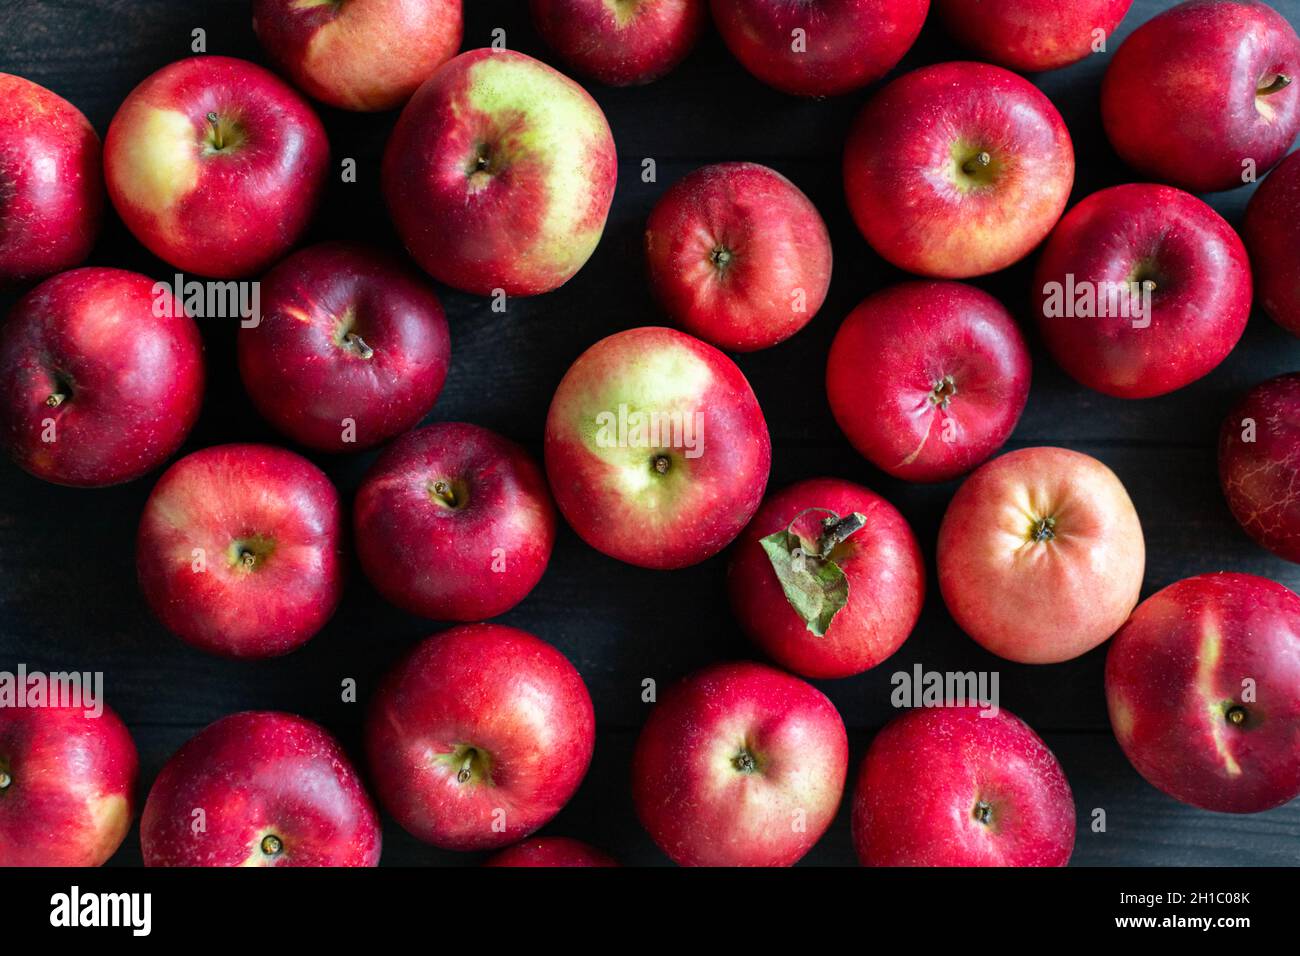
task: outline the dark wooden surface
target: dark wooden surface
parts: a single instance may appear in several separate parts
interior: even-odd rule
[[[711,33],[682,68],[658,83],[639,89],[590,88],[610,119],[619,150],[620,179],[605,237],[588,265],[564,288],[492,314],[485,300],[440,288],[452,325],[453,368],[431,420],[467,420],[504,432],[540,455],[544,417],[554,388],[570,362],[597,338],[621,329],[664,322],[647,290],[639,247],[644,218],[667,185],[701,163],[742,159],[768,163],[793,179],[815,201],[831,229],[836,263],[829,299],[810,326],[786,344],[738,359],[766,411],[774,446],[772,488],[819,474],[854,479],[884,494],[908,516],[928,556],[930,596],[917,630],[896,656],[867,675],[818,685],[834,700],[850,729],[855,770],[873,732],[891,717],[889,674],[919,662],[930,670],[999,670],[1002,704],[1040,732],[1061,759],[1075,792],[1080,822],[1074,864],[1300,864],[1300,802],[1252,817],[1211,814],[1180,805],[1151,788],[1130,768],[1109,731],[1102,688],[1104,647],[1068,664],[1033,668],[998,660],[959,632],[942,607],[933,576],[933,547],[940,517],[957,483],[914,487],[883,476],[853,452],[834,425],[822,390],[825,353],[842,317],[868,292],[903,277],[877,257],[854,230],[842,198],[838,156],[847,125],[870,91],[819,103],[786,97],[748,76]],[[386,606],[356,572],[337,617],[307,648],[270,662],[227,662],[188,649],[153,621],[134,582],[133,542],[137,519],[154,477],[103,492],[69,490],[43,484],[4,462],[0,467],[0,669],[103,670],[106,699],[130,725],[142,757],[141,801],[163,761],[194,732],[222,715],[248,708],[281,708],[319,720],[340,736],[359,764],[362,709],[378,677],[414,642],[440,627]],[[639,698],[644,677],[664,684],[708,662],[754,655],[726,608],[721,557],[680,572],[658,573],[627,567],[590,550],[566,527],[537,591],[501,621],[531,630],[569,655],[591,688],[599,727],[594,764],[574,801],[542,832],[586,838],[631,864],[667,862],[636,823],[626,786],[631,750],[648,708]],[[1035,341],[1033,393],[1009,447],[1056,444],[1094,454],[1114,469],[1127,486],[1143,521],[1149,551],[1144,596],[1188,574],[1228,569],[1259,573],[1300,589],[1300,569],[1258,549],[1233,522],[1216,484],[1213,443],[1228,404],[1252,383],[1300,367],[1300,345],[1257,312],[1235,354],[1209,377],[1169,397],[1130,403],[1090,393],[1062,375]],[[150,72],[189,53],[192,29],[206,29],[208,51],[266,62],[252,34],[247,0],[5,0],[0,6],[0,68],[48,86],[83,109],[102,136],[119,102]],[[359,182],[332,184],[311,238],[358,238],[397,249],[378,191],[378,162],[395,114],[356,116],[322,108],[334,155],[358,160]],[[1079,159],[1074,201],[1103,186],[1131,180],[1102,135],[1097,99],[1106,54],[1035,80],[1062,110]],[[257,416],[241,390],[233,359],[234,322],[210,320],[203,324],[211,382],[203,415],[185,450],[233,440],[281,441]],[[505,27],[509,46],[552,62],[518,0],[469,0],[465,47],[487,45],[494,27]],[[91,261],[168,277],[175,271],[148,255],[113,218]],[[385,820],[385,864],[467,864],[483,858],[425,847]],[[1030,267],[1022,265],[978,283],[1026,318]],[[899,70],[961,56],[933,18]],[[834,826],[804,862],[851,864],[847,801]],[[350,497],[373,454],[333,458],[312,455]],[[1110,46],[1172,3],[1137,0]],[[1236,225],[1250,188],[1206,198]],[[134,830],[112,862],[139,865],[138,835]],[[339,684],[355,677],[362,703],[342,703]],[[658,183],[644,184],[638,175],[646,156],[658,164]],[[1275,0],[1293,23],[1300,22],[1300,0]],[[1106,809],[1106,833],[1089,830],[1093,808]]]

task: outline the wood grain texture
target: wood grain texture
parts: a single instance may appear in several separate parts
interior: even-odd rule
[[[913,487],[880,474],[852,451],[831,420],[821,381],[827,349],[841,318],[869,292],[903,276],[869,250],[848,217],[840,182],[840,150],[847,125],[870,91],[819,102],[787,98],[748,76],[711,33],[680,70],[647,88],[591,88],[612,124],[620,156],[620,182],[605,237],[588,265],[564,288],[493,315],[486,300],[441,288],[454,339],[452,370],[431,420],[466,420],[497,429],[540,455],[543,420],[554,388],[571,361],[592,342],[614,331],[664,321],[648,292],[640,253],[643,220],[664,188],[706,162],[745,159],[771,164],[808,193],[828,221],[837,262],[828,301],[807,330],[775,349],[738,357],[766,412],[774,443],[773,487],[820,474],[854,479],[884,494],[907,515],[927,552],[930,592],[917,632],[889,662],[859,678],[820,684],[850,725],[855,769],[874,730],[891,718],[890,674],[919,662],[929,669],[999,671],[1002,704],[1036,728],[1059,755],[1075,791],[1081,822],[1075,864],[1300,864],[1300,803],[1244,818],[1184,808],[1151,788],[1129,767],[1109,731],[1101,680],[1105,647],[1067,664],[1033,668],[994,659],[956,629],[936,594],[933,547],[941,515],[957,483]],[[411,643],[440,627],[384,605],[355,568],[339,615],[309,646],[285,659],[252,664],[217,660],[186,648],[153,621],[135,584],[133,547],[137,519],[154,477],[104,492],[49,487],[5,463],[0,468],[0,668],[103,670],[108,703],[129,723],[142,755],[142,794],[168,756],[197,729],[228,713],[247,708],[281,708],[323,721],[359,759],[361,710],[377,679]],[[531,630],[568,654],[589,684],[600,725],[594,765],[576,799],[545,832],[585,838],[630,863],[666,863],[636,823],[626,786],[631,751],[647,707],[639,698],[643,678],[665,683],[711,661],[753,655],[726,608],[721,557],[680,572],[657,573],[624,566],[591,551],[566,527],[542,585],[502,621]],[[1035,341],[1032,397],[1009,447],[1056,443],[1096,455],[1117,471],[1135,501],[1147,536],[1149,561],[1144,595],[1190,574],[1228,569],[1264,574],[1298,590],[1300,569],[1258,549],[1233,522],[1217,486],[1213,446],[1220,420],[1234,398],[1257,381],[1300,367],[1300,344],[1257,312],[1235,354],[1208,378],[1166,398],[1129,403],[1088,392],[1064,376]],[[12,0],[0,6],[0,68],[48,86],[82,108],[102,136],[118,104],[149,72],[190,53],[191,30],[206,29],[208,51],[266,62],[254,39],[245,0]],[[332,182],[310,239],[355,238],[398,249],[380,197],[377,165],[395,114],[359,116],[322,108],[335,159],[356,158],[358,183]],[[1097,94],[1108,54],[1034,79],[1062,111],[1075,141],[1079,171],[1072,200],[1133,177],[1116,160],[1101,130]],[[281,441],[253,412],[234,371],[234,321],[202,322],[211,379],[205,409],[185,451],[225,441]],[[518,0],[469,0],[465,47],[486,45],[494,27],[505,27],[509,46],[553,62]],[[169,278],[175,271],[150,256],[112,217],[91,261]],[[438,852],[406,836],[389,820],[385,864],[476,864],[482,857]],[[1030,263],[978,282],[1027,321]],[[902,69],[962,56],[932,18]],[[853,863],[844,808],[806,863]],[[374,454],[334,458],[311,455],[350,497]],[[1137,0],[1110,48],[1171,2]],[[1236,225],[1250,188],[1207,198]],[[140,863],[135,832],[112,862]],[[362,704],[341,703],[340,684],[355,678]],[[1300,23],[1300,0],[1276,0],[1272,5]],[[1088,829],[1094,808],[1106,810],[1106,832]],[[640,181],[645,158],[657,162],[657,182]]]

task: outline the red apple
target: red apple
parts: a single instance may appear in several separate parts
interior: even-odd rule
[[[984,59],[1015,70],[1034,72],[1060,68],[1082,59],[1095,51],[1099,40],[1106,43],[1131,6],[1133,0],[1072,0],[1067,4],[1052,0],[936,0],[936,8],[953,36]]]
[[[387,110],[401,105],[429,75],[458,52],[463,32],[462,0],[253,0],[253,29],[268,55],[295,85],[316,99],[339,108],[364,111]]]
[[[1221,428],[1218,453],[1220,481],[1231,511],[1248,534],[1260,544],[1287,560],[1300,563],[1300,373],[1276,377],[1255,387],[1229,412]]]
[[[780,0],[711,0],[712,17],[725,43],[747,71],[765,83],[787,93],[806,96],[828,96],[850,92],[878,79],[895,66],[917,38],[929,9],[929,0],[819,0],[815,3]]]
[[[1300,797],[1300,598],[1278,583],[1249,574],[1221,573],[1186,578],[1160,591],[1142,603],[1113,641],[1106,661],[1105,688],[1112,727],[1124,752],[1146,781],[1176,799],[1207,810],[1240,813],[1260,812]]]
[[[649,327],[623,331],[595,343],[574,362],[560,383],[548,412],[544,458],[551,487],[564,517],[589,545],[610,556],[645,568],[668,569],[693,565],[721,551],[740,533],[760,505],[771,462],[770,438],[759,404],[741,371],[720,351],[688,335],[670,329]]]
[[[925,276],[963,278],[999,271],[1025,257],[1047,236],[1065,208],[1074,178],[1074,152],[1065,123],[1049,99],[1021,76],[991,65],[957,61],[925,67],[896,79],[868,101],[851,128],[844,155],[844,178],[849,207],[861,232],[877,253],[896,266]]]
[[[633,763],[633,797],[640,820],[661,850],[682,866],[790,866],[803,857],[820,838],[835,816],[843,791],[848,758],[847,738],[843,722],[833,704],[816,688],[781,671],[755,662],[717,664],[690,675],[668,691],[650,714],[638,740]]]
[[[484,865],[491,867],[618,867],[617,862],[605,853],[577,840],[560,837],[543,837],[529,839],[501,851],[489,859]]]
[[[161,464],[178,449],[198,417],[204,390],[203,346],[199,330],[165,286],[139,274],[115,269],[88,267],[62,273],[43,282],[17,303],[9,315],[0,345],[0,436],[13,459],[32,475],[60,484],[87,487],[110,485],[136,479]]]
[[[603,83],[618,86],[646,84],[669,73],[686,57],[700,37],[706,21],[706,0],[529,0],[533,21],[540,35],[573,70]]]
[[[1049,352],[1070,375],[1089,388],[1120,398],[1147,398],[1171,392],[1207,375],[1232,351],[1246,328],[1252,300],[1252,279],[1246,250],[1233,228],[1205,203],[1180,189],[1152,184],[1127,184],[1093,193],[1068,212],[1051,236],[1038,263],[1034,287],[1036,319]]]
[[[278,429],[308,447],[338,452],[374,446],[408,430],[431,410],[444,384],[451,355],[447,320],[435,293],[415,274],[387,257],[357,244],[331,242],[298,251],[278,265],[262,281],[260,322],[241,326],[238,341],[239,368],[246,388],[258,410]]]
[[[831,346],[826,374],[827,394],[834,417],[854,447],[880,469],[899,478],[914,481],[943,481],[959,476],[987,459],[1008,440],[1027,402],[1031,373],[1029,349],[1013,317],[997,299],[974,287],[952,282],[909,282],[870,295],[844,321]]]
[[[382,171],[384,193],[397,231],[416,262],[436,279],[454,287],[478,294],[532,295],[552,290],[567,282],[591,256],[602,234],[615,188],[617,165],[614,141],[603,112],[582,87],[538,60],[510,50],[479,49],[456,56],[423,84],[404,109],[386,147]]]
[[[125,725],[114,712],[99,704],[93,709],[80,706],[0,707],[0,867],[60,866],[79,867],[100,866],[113,855],[126,836],[133,818],[138,770],[137,750]]]
[[[324,185],[330,151],[323,126],[305,101],[274,74],[250,62],[222,56],[198,56],[172,63],[148,77],[128,96],[112,120],[105,142],[105,174],[110,198],[127,227],[152,253],[179,269],[207,276],[237,278],[262,272],[289,251],[305,231]]]
[[[884,498],[852,482],[827,478],[801,481],[768,497],[734,547],[727,579],[732,608],[744,631],[778,664],[808,678],[844,678],[874,667],[899,649],[917,622],[924,597],[925,569],[921,551],[906,519]]]
[[[232,657],[262,658],[285,654],[309,640],[331,617],[342,594],[344,567],[341,553],[342,521],[338,493],[323,472],[295,453],[265,445],[231,444],[202,449],[179,460],[162,475],[146,503],[137,538],[137,571],[145,597],[164,626],[189,644],[206,651]]]
[[[498,616],[516,605],[536,586],[547,566],[555,538],[556,517],[541,469],[520,446],[486,429],[468,423],[437,423],[409,433],[389,447],[370,470],[357,493],[354,509],[355,541],[360,562],[368,578],[387,600],[414,614],[441,620],[471,621]]]
[[[250,711],[230,715],[211,724],[181,747],[161,770],[148,795],[141,822],[141,841],[145,866],[224,867],[321,866],[376,867],[382,850],[379,817],[357,774],[337,741],[320,725],[291,714],[268,711]]]
[[[1110,62],[1101,89],[1101,110],[1106,133],[1121,158],[1143,174],[1198,193],[1238,187],[1274,166],[1286,154],[1300,127],[1300,84],[1291,83],[1300,71],[1300,40],[1287,20],[1266,4],[1249,0],[1194,0],[1169,8],[1141,26],[1125,40]]]
[[[860,861],[867,866],[1065,866],[1070,859],[1075,839],[1075,806],[1069,784],[1054,754],[1026,724],[1005,710],[987,712],[973,706],[910,711],[891,721],[874,739],[858,774],[852,813],[853,840]]]
[[[1300,246],[1300,154],[1293,154],[1281,162],[1256,190],[1247,207],[1242,232],[1251,260],[1260,304],[1275,322],[1295,335],[1300,336],[1300,258],[1294,254]]]
[[[957,624],[986,650],[1019,663],[1055,663],[1075,658],[1108,639],[1125,621],[1138,600],[1145,566],[1145,547],[1140,522],[1124,486],[1109,468],[1091,456],[1060,448],[1038,447],[1009,452],[981,466],[958,488],[943,518],[937,544],[937,569],[942,596]]]
[[[415,837],[449,850],[497,849],[521,840],[553,818],[576,791],[588,768],[594,747],[594,712],[581,675],[559,651],[526,632],[492,623],[456,626],[425,640],[389,674],[375,696],[366,727],[367,748],[376,790],[389,813]]]
[[[722,163],[699,168],[674,184],[657,203],[648,220],[645,241],[651,285],[666,311],[681,328],[725,350],[748,351],[768,347],[789,338],[810,321],[823,304],[831,277],[832,253],[828,231],[816,208],[795,185],[772,169],[753,163]]]
[[[100,140],[85,116],[73,105],[50,90],[23,78],[0,72],[0,287],[39,278],[79,265],[89,256],[99,232],[104,207]]]

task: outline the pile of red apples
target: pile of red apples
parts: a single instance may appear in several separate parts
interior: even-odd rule
[[[1104,690],[1116,739],[1139,774],[1172,798],[1213,812],[1263,812],[1300,795],[1300,597],[1271,580],[1226,569],[1173,583],[1142,601],[1146,553],[1141,521],[1119,477],[1095,457],[1053,446],[1001,452],[1032,394],[1027,328],[1080,387],[1134,401],[1177,391],[1216,369],[1242,337],[1254,298],[1279,325],[1300,336],[1300,157],[1285,158],[1300,127],[1300,43],[1287,20],[1261,1],[1193,0],[1170,8],[1107,48],[1130,0],[822,0],[531,0],[531,15],[556,65],[501,47],[462,50],[462,0],[254,0],[253,24],[269,65],[205,54],[162,66],[124,99],[102,141],[75,106],[32,81],[0,73],[0,281],[23,291],[0,336],[0,441],[19,468],[76,489],[151,480],[135,546],[140,590],[163,626],[199,651],[245,659],[287,654],[313,639],[341,602],[349,548],[383,598],[415,616],[454,624],[416,645],[369,694],[362,769],[323,727],[285,712],[245,712],[218,719],[173,755],[137,807],[138,759],[127,726],[110,711],[0,708],[0,864],[101,864],[116,851],[139,809],[146,865],[376,865],[382,849],[377,805],[419,840],[517,866],[607,866],[616,858],[561,834],[534,837],[579,789],[597,744],[597,717],[581,673],[541,636],[490,622],[525,599],[546,572],[560,519],[608,558],[667,573],[728,552],[724,586],[756,660],[717,662],[680,680],[651,707],[631,764],[630,795],[646,831],[681,865],[791,865],[821,838],[847,795],[857,856],[868,865],[1065,865],[1074,849],[1076,810],[1063,768],[1034,731],[1010,713],[951,707],[912,709],[878,732],[845,793],[851,763],[842,716],[808,679],[839,680],[881,665],[909,638],[921,612],[931,545],[943,602],[960,628],[994,656],[1049,668],[1108,643]],[[870,248],[913,278],[873,293],[846,315],[821,315],[834,262],[823,214],[787,177],[744,158],[699,168],[666,187],[644,226],[644,260],[665,324],[611,333],[576,356],[555,390],[543,434],[506,437],[469,422],[427,423],[454,357],[436,283],[496,300],[547,294],[575,276],[600,242],[620,175],[613,132],[583,81],[631,87],[658,79],[687,57],[710,21],[743,69],[792,97],[856,96],[864,104],[843,135],[843,201]],[[846,440],[877,469],[908,482],[959,481],[935,542],[920,542],[899,510],[871,489],[833,475],[767,489],[774,453],[759,400],[729,353],[777,348],[813,320],[840,324],[826,359],[825,396]],[[292,447],[233,443],[175,456],[199,414],[211,368],[197,322],[154,276],[83,264],[110,213],[155,257],[189,276],[261,282],[261,316],[238,331],[238,371],[255,407]],[[1300,562],[1300,369],[1245,393],[1223,423],[1217,455],[1227,502],[1247,534],[1284,559]],[[380,173],[389,215],[409,261],[354,242],[299,247],[334,165],[314,101],[345,110],[396,112]],[[1067,123],[1027,75],[1058,68],[1107,49],[1099,107],[1107,136],[1134,181],[1072,198],[1076,161]],[[1140,289],[1145,308],[1123,318],[1062,311],[1060,289]],[[350,503],[302,452],[343,454],[385,446]],[[969,59],[892,73],[930,13]],[[966,281],[1033,258],[1023,301],[1003,303]],[[1195,194],[1238,188],[1261,177],[1239,233]]]

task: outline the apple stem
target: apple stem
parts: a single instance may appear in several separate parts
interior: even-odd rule
[[[1228,722],[1235,726],[1240,726],[1245,723],[1247,716],[1247,712],[1245,708],[1240,705],[1234,705],[1226,710],[1225,715]]]
[[[1257,89],[1257,96],[1267,96],[1278,92],[1290,85],[1292,81],[1292,77],[1284,74],[1277,74],[1272,78],[1271,82]]]
[[[214,149],[221,150],[224,145],[224,138],[220,127],[218,115],[214,112],[209,112],[206,117],[212,132]]]
[[[436,480],[432,486],[432,493],[447,505],[451,507],[456,507],[458,500],[454,489],[450,483],[444,480]]]
[[[0,771],[0,791],[6,790],[12,783],[12,777],[7,771]]]
[[[858,511],[842,517],[831,509],[816,507],[810,507],[797,514],[786,527],[786,531],[793,534],[795,524],[806,515],[815,512],[824,512],[827,516],[822,523],[822,533],[818,541],[818,552],[805,554],[810,558],[821,560],[827,559],[834,548],[866,525],[866,516]]]
[[[361,358],[367,360],[373,357],[374,351],[358,334],[349,332],[344,338],[345,344]]]
[[[58,407],[66,400],[67,396],[61,392],[55,392],[48,396],[44,403],[50,407]]]
[[[965,161],[962,167],[963,172],[969,175],[973,175],[986,168],[991,164],[991,155],[986,151],[982,151]]]
[[[465,757],[457,774],[457,781],[462,784],[468,782],[472,776],[472,765],[475,754],[474,751],[470,751]]]
[[[262,852],[268,856],[276,856],[283,850],[283,842],[279,837],[272,834],[267,834],[261,841],[260,847]]]
[[[660,475],[666,474],[670,470],[671,461],[669,457],[665,455],[659,455],[654,458],[653,463],[654,470]]]

